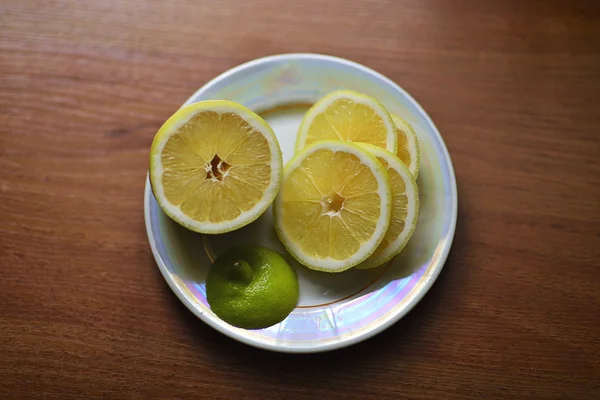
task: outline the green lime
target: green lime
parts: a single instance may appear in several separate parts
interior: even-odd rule
[[[282,321],[296,306],[299,296],[299,286],[296,273],[282,256],[273,250],[256,246],[242,246],[229,251],[219,257],[209,271],[206,283],[206,289],[207,299],[212,311],[225,322],[238,327],[248,329],[258,329],[268,327]]]

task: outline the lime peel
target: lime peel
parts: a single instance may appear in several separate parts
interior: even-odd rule
[[[262,329],[278,323],[285,319],[296,306],[299,298],[299,284],[295,271],[279,253],[263,247],[246,245],[234,248],[217,258],[210,270],[206,282],[206,290],[207,300],[213,312],[224,321],[234,326],[246,329]]]

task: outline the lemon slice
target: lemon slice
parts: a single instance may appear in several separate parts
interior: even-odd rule
[[[356,268],[363,269],[376,267],[384,263],[402,251],[412,235],[416,225],[418,215],[419,203],[418,188],[412,175],[408,169],[399,158],[384,150],[371,145],[362,144],[360,145],[372,153],[386,168],[390,180],[392,200],[391,219],[389,227],[383,240],[371,256]]]
[[[297,136],[296,147],[297,152],[308,145],[321,140],[337,140],[369,143],[385,149],[395,154],[398,146],[398,136],[391,116],[381,103],[371,97],[351,91],[344,90],[333,92],[324,97],[312,106],[305,115],[302,122]]]
[[[296,155],[284,168],[282,186],[274,204],[275,227],[280,239],[289,252],[301,263],[312,269],[330,272],[340,272],[359,264],[372,254],[382,240],[388,228],[391,212],[391,193],[386,169],[375,157],[356,144],[339,141],[320,141],[308,147]]]
[[[202,233],[223,233],[237,229],[251,222],[260,216],[276,196],[280,183],[282,171],[282,155],[274,133],[265,121],[246,107],[230,101],[202,101],[182,108],[167,120],[155,136],[150,153],[150,178],[154,195],[158,203],[167,215],[177,222],[191,230]]]
[[[398,149],[396,153],[397,155],[408,168],[415,179],[417,178],[420,166],[420,153],[417,136],[411,124],[404,119],[396,115],[392,115],[393,120],[397,130],[398,140]]]

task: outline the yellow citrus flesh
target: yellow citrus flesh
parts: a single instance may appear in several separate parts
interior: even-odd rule
[[[417,138],[414,130],[411,124],[407,121],[399,116],[393,115],[393,120],[396,127],[398,138],[398,149],[396,154],[409,169],[414,178],[416,179],[418,175],[420,164],[420,152]]]
[[[395,153],[397,149],[398,136],[390,114],[377,100],[365,95],[350,91],[336,91],[326,96],[307,111],[299,130],[296,145],[296,152],[307,146],[321,140],[336,140],[369,143]]]
[[[389,177],[392,197],[391,219],[386,235],[378,247],[369,258],[356,267],[360,269],[372,268],[381,265],[402,251],[412,235],[417,221],[419,204],[418,189],[413,177],[408,169],[399,158],[386,151],[370,145],[360,145],[374,154],[386,169]]]
[[[285,168],[281,190],[274,204],[275,222],[279,237],[290,253],[301,263],[312,269],[334,272],[339,272],[353,267],[371,255],[383,238],[388,228],[391,210],[391,198],[387,174],[384,167],[377,159],[357,145],[340,141],[322,141],[308,147],[297,155]]]
[[[151,149],[150,178],[157,201],[168,215],[181,224],[193,230],[204,233],[221,233],[236,229],[254,220],[266,209],[277,193],[282,169],[281,153],[272,130],[258,115],[237,103],[222,101],[209,101],[192,104],[178,111],[165,123],[156,136]]]

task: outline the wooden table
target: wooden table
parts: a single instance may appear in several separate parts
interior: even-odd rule
[[[280,1],[104,0],[4,0],[0,6],[0,357],[0,399],[177,398],[246,399],[448,399],[600,399],[600,4],[596,1],[482,1],[478,0],[342,1]],[[149,146],[158,127],[196,89],[216,75],[247,60],[283,52],[317,52],[349,58],[382,72],[412,93],[436,121],[453,158],[459,189],[459,219],[452,251],[441,276],[425,299],[404,319],[379,336],[352,348],[313,356],[290,356],[259,351],[228,339],[202,323],[181,304],[165,284],[152,257],[145,233],[142,202]]]

